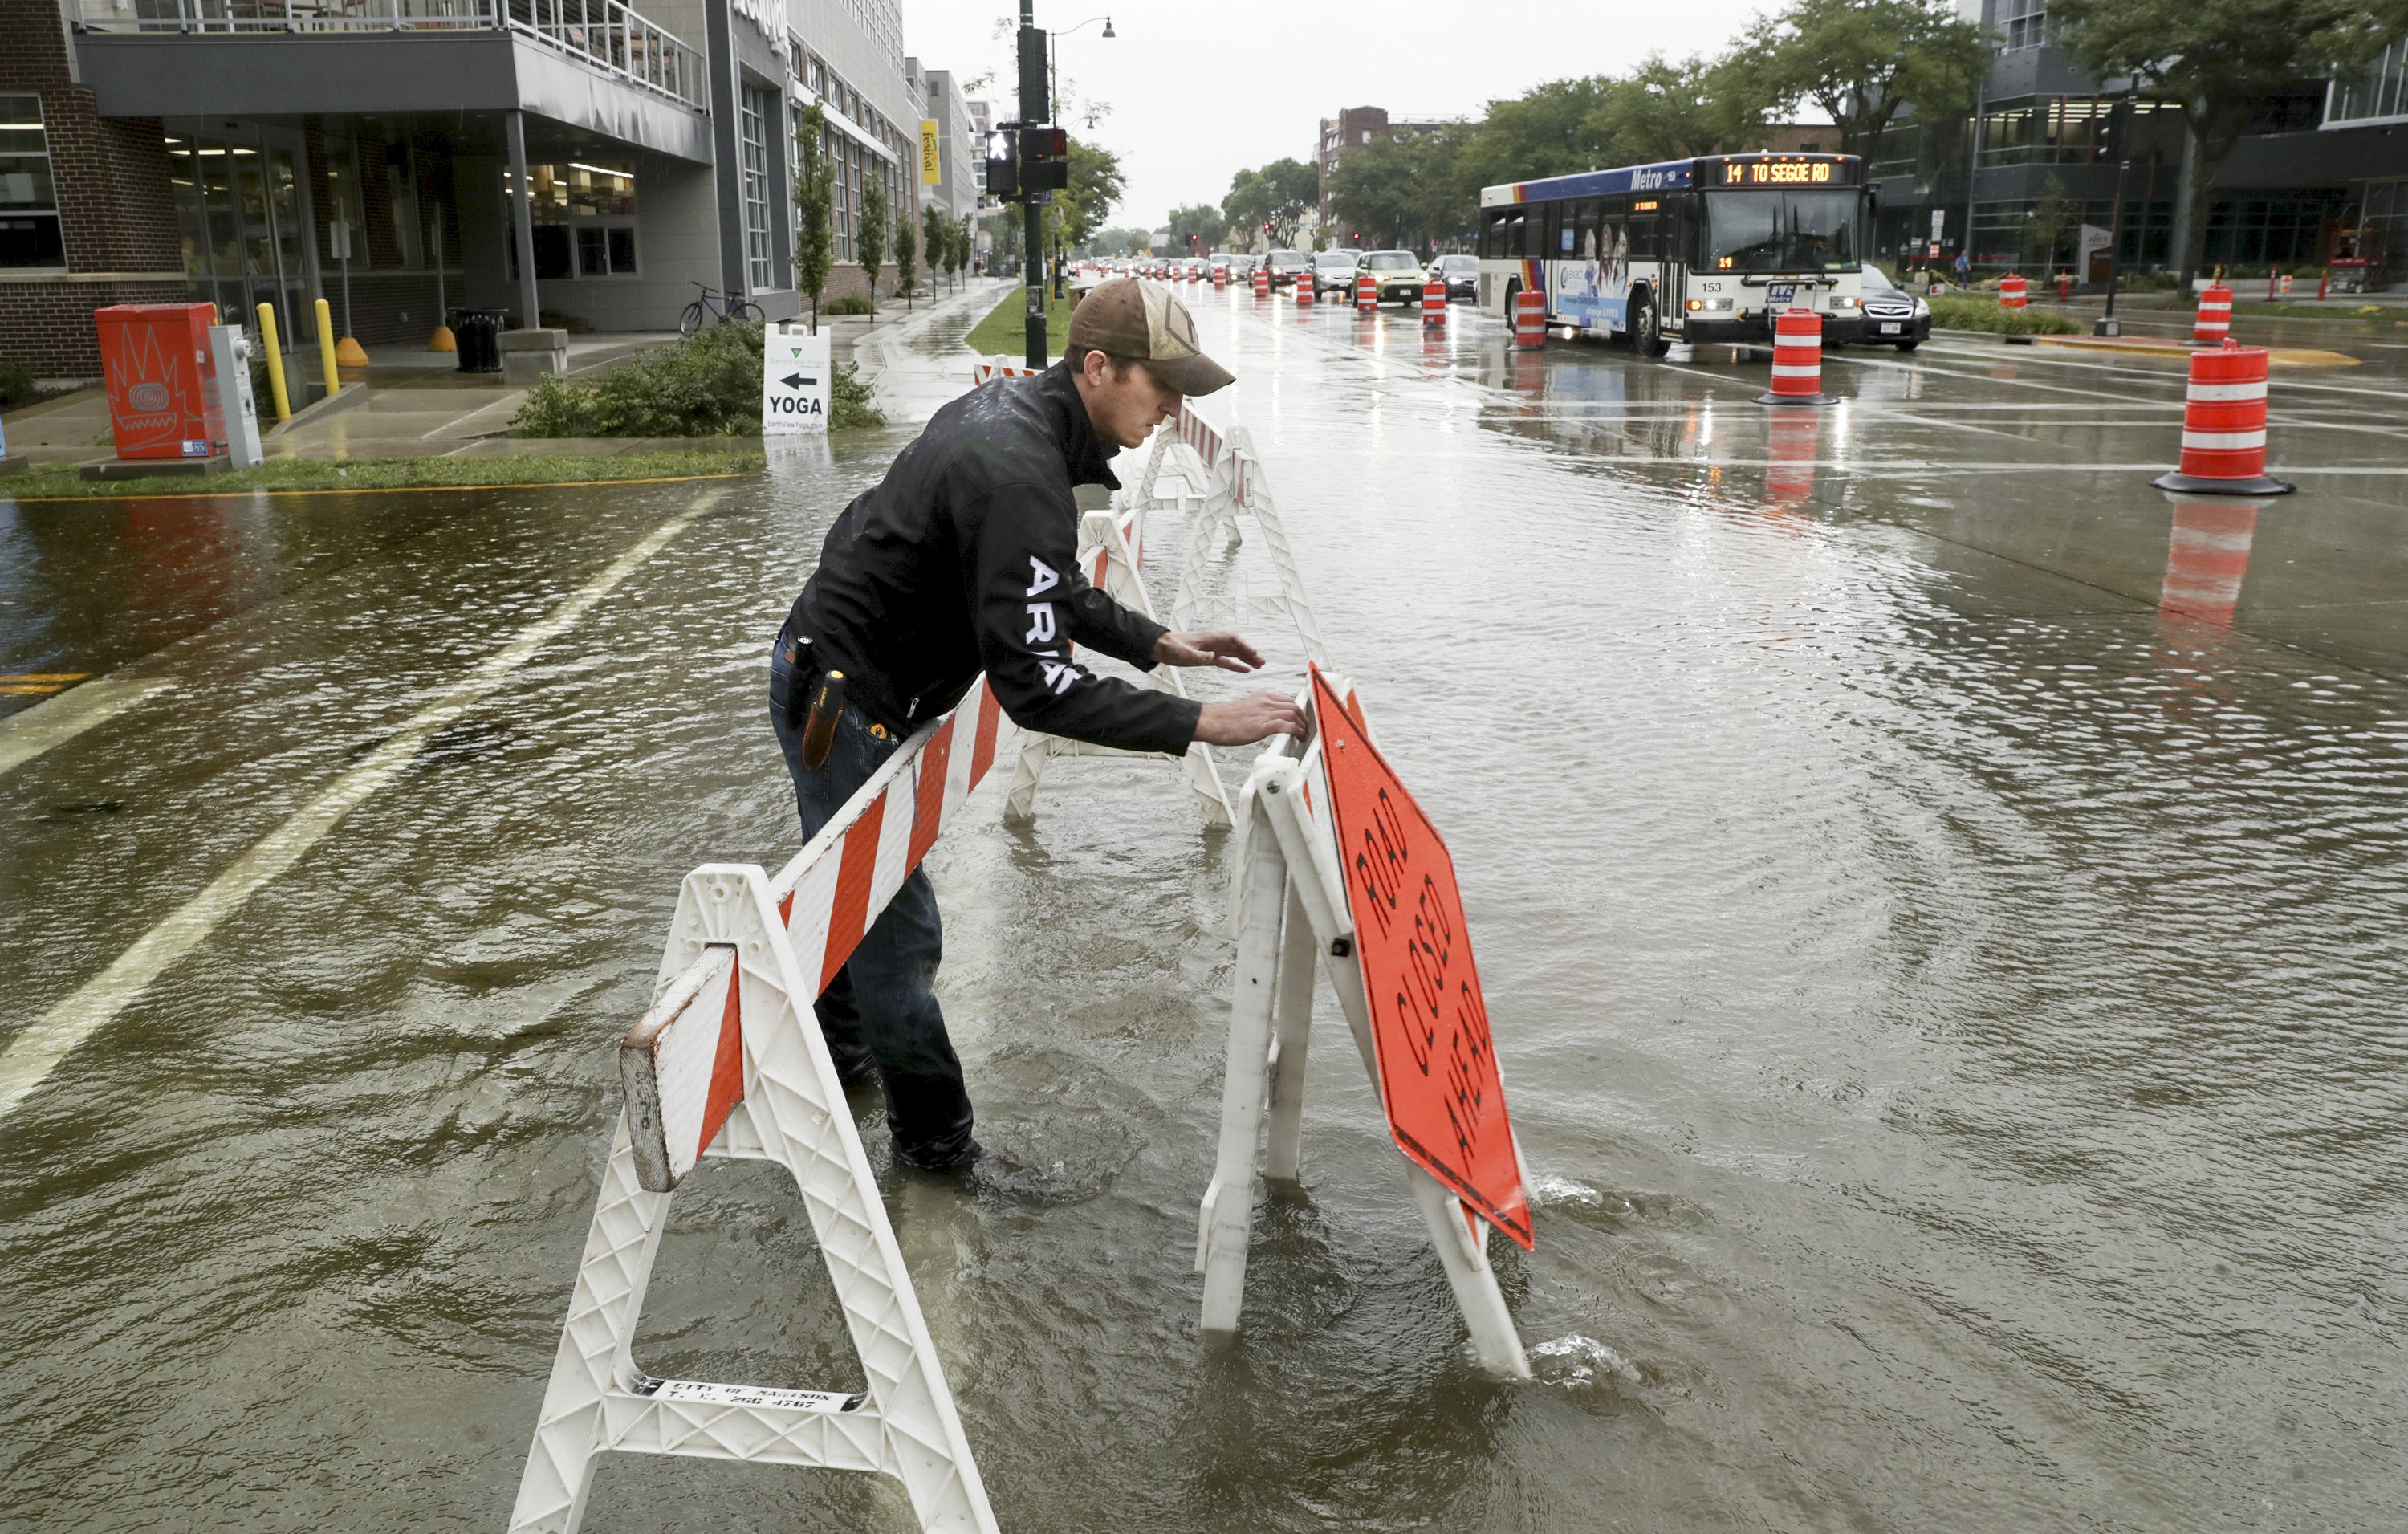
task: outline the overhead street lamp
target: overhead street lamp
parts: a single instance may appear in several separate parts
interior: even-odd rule
[[[1058,122],[1061,119],[1058,96],[1058,41],[1061,36],[1082,30],[1100,21],[1103,24],[1102,38],[1113,38],[1117,36],[1109,15],[1090,18],[1071,27],[1048,32],[1049,52],[1049,122]],[[1064,296],[1064,261],[1059,222],[1057,219],[1053,264],[1054,296],[1058,300]]]

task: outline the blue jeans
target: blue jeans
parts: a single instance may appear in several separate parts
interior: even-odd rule
[[[976,1154],[972,1110],[932,986],[941,957],[941,925],[933,888],[924,869],[913,869],[813,1008],[839,1076],[849,1087],[875,1071],[882,1084],[896,1158],[922,1169],[945,1169],[964,1164]],[[769,697],[771,723],[796,790],[803,837],[807,843],[902,744],[849,706],[843,710],[827,759],[818,770],[805,767],[800,755],[801,721],[789,726],[785,703],[796,678],[781,638],[773,648]],[[817,955],[804,954],[807,969]],[[815,685],[815,673],[801,684]]]

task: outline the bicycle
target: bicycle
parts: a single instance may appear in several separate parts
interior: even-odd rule
[[[741,296],[722,293],[695,280],[692,284],[702,290],[700,296],[687,306],[681,315],[680,331],[681,337],[692,338],[702,327],[707,314],[715,323],[737,319],[765,323],[766,316],[759,308]]]

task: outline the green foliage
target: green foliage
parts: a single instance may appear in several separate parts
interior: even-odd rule
[[[743,437],[760,434],[763,329],[758,323],[731,320],[673,345],[640,354],[587,379],[545,378],[532,390],[508,428],[517,437]],[[837,366],[832,392],[831,429],[882,423],[883,417],[869,406],[867,386],[859,382],[850,363]]]
[[[271,460],[257,467],[214,475],[192,491],[148,489],[137,491],[123,481],[85,481],[75,466],[48,466],[10,476],[7,495],[22,501],[52,498],[104,499],[139,494],[144,499],[236,495],[258,492],[372,492],[377,490],[576,484],[728,476],[760,471],[766,462],[761,450],[716,447],[629,454],[539,454],[475,458],[436,456],[394,459]]]
[[[1170,237],[1169,253],[1180,255],[1209,252],[1220,247],[1228,223],[1220,208],[1212,205],[1197,204],[1171,209],[1167,226]]]
[[[2035,308],[2008,309],[2000,308],[1994,297],[1971,295],[1941,295],[1928,298],[1935,328],[2012,335],[2054,335],[2080,333],[2082,326],[2064,316]]]
[[[33,403],[40,396],[31,367],[22,363],[0,360],[0,409],[13,409]]]
[[[907,310],[912,307],[910,297],[917,272],[918,237],[917,227],[911,218],[906,214],[896,218],[895,231],[895,259],[898,271],[897,287],[907,298]]]
[[[1987,63],[1987,47],[1978,25],[1959,20],[1950,0],[1794,0],[1767,48],[1733,54],[1732,68],[1755,74],[1764,93],[1781,107],[1812,102],[1838,126],[1842,152],[1865,153],[1874,145],[1900,107],[1911,104],[1924,120],[1943,119],[1965,110],[1972,102],[1976,79]]]
[[[874,312],[873,305],[867,297],[860,294],[844,294],[829,301],[825,308],[825,313],[831,317],[869,315]]]
[[[1151,230],[1131,226],[1116,226],[1101,230],[1091,241],[1091,248],[1097,253],[1107,255],[1133,254],[1150,250],[1152,238]]]
[[[867,278],[867,290],[870,299],[870,312],[874,314],[876,291],[882,270],[890,229],[890,210],[882,178],[872,175],[865,191],[854,235],[855,254]]]
[[[1025,289],[1014,286],[967,337],[965,345],[982,355],[1002,355],[1017,358],[1025,356],[1026,302]],[[1066,337],[1071,311],[1076,307],[1068,298],[1054,299],[1050,285],[1045,290],[1049,350],[1057,355]]]
[[[921,237],[924,247],[926,264],[932,287],[947,263],[947,234],[952,224],[939,205],[932,202],[923,206]]]
[[[2042,267],[2054,267],[2057,261],[2057,249],[2065,235],[2081,222],[2082,205],[2067,196],[2063,181],[2053,173],[2046,176],[2028,221],[2032,259]]]
[[[2194,140],[2189,222],[2182,279],[2186,285],[2200,262],[2214,182],[2263,96],[2364,60],[2408,27],[2408,7],[2396,0],[2057,0],[2049,10],[2057,40],[2086,72],[2099,79],[2132,75],[2147,93],[2177,104]]]
[[[822,299],[832,270],[834,246],[832,218],[834,169],[826,151],[824,111],[816,101],[803,112],[796,128],[797,160],[794,196],[796,208],[795,267],[798,289],[810,296],[814,326],[820,315]]]
[[[1386,248],[1413,248],[1468,237],[1476,214],[1477,188],[1465,186],[1458,164],[1467,133],[1444,132],[1381,139],[1354,148],[1340,161],[1330,183],[1332,214],[1364,233],[1368,240]]]
[[[1252,234],[1268,224],[1268,237],[1272,248],[1291,248],[1303,214],[1317,207],[1319,194],[1318,172],[1314,166],[1292,158],[1282,158],[1260,167],[1238,172],[1220,208],[1224,224],[1246,234],[1249,247]]]
[[[1054,206],[1057,235],[1067,247],[1088,245],[1125,193],[1125,177],[1116,154],[1073,137],[1069,144],[1068,185],[1056,193]]]

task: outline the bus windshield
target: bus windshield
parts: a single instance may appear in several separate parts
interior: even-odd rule
[[[1711,191],[1706,194],[1699,267],[1706,271],[1770,272],[1854,269],[1861,263],[1862,193],[1855,189],[1824,191]]]

